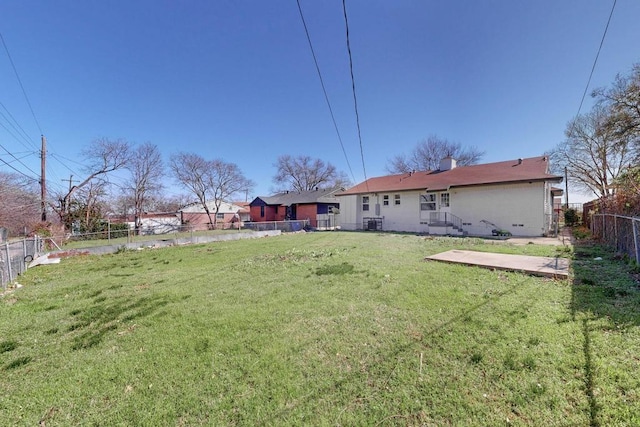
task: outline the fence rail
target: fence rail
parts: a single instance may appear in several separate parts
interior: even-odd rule
[[[591,221],[591,231],[593,236],[601,240],[608,246],[615,249],[616,251],[627,255],[638,263],[640,263],[640,217],[631,217],[612,214],[593,214]]]
[[[292,220],[288,221],[251,222],[228,224],[219,224],[216,229],[197,231],[191,226],[179,226],[169,229],[162,224],[157,228],[147,227],[138,234],[133,229],[117,230],[109,229],[101,232],[81,234],[72,234],[53,236],[44,240],[39,237],[29,238],[0,244],[0,283],[3,290],[21,274],[25,272],[30,261],[43,254],[45,250],[62,250],[116,245],[120,246],[140,244],[148,241],[172,239],[184,239],[192,242],[205,241],[210,236],[221,234],[249,232],[268,232],[272,231],[293,232],[310,229],[310,220]]]
[[[14,281],[18,276],[26,271],[30,262],[42,254],[44,246],[43,241],[40,237],[36,236],[31,238],[27,238],[10,242],[5,242],[0,245],[0,281],[3,291],[7,289],[8,285]]]
[[[245,222],[243,228],[248,229],[255,231],[262,231],[279,230],[283,232],[295,232],[307,229],[310,227],[310,220],[290,220],[288,221],[276,221],[254,222]]]

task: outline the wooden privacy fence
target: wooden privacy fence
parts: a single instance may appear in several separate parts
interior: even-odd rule
[[[15,280],[18,276],[26,271],[30,262],[43,253],[43,239],[35,235],[35,237],[27,238],[10,242],[5,242],[0,245],[0,282],[3,290],[6,290],[9,284]]]
[[[626,254],[632,259],[640,264],[640,217],[633,217],[611,214],[593,214],[590,226],[593,236],[601,240],[608,246],[615,249],[617,252]]]

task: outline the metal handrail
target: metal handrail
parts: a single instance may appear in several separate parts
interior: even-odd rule
[[[462,231],[463,227],[463,222],[461,218],[451,213],[447,212],[432,212],[430,218],[430,225],[436,225],[433,223],[444,223],[444,225],[452,226]],[[437,216],[437,221],[433,221],[434,216]]]

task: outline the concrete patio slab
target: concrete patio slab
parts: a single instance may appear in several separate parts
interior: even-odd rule
[[[451,250],[427,257],[424,260],[429,260],[461,264],[473,266],[511,271],[521,271],[533,275],[563,279],[568,277],[569,267],[569,260],[564,258],[528,256],[480,252],[463,250]]]

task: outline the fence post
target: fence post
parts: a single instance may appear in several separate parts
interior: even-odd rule
[[[614,239],[614,246],[617,253],[619,248],[618,245],[618,239],[617,220],[617,215],[614,215],[613,218]]]
[[[9,243],[7,241],[5,244],[6,257],[8,269],[8,283],[12,282],[13,280],[13,276],[11,263],[11,259],[9,247]]]
[[[636,219],[632,219],[632,225],[634,241],[634,250],[636,262],[638,264],[640,264],[640,251],[638,245],[638,232],[636,227],[636,223]],[[637,222],[640,223],[639,219]]]
[[[23,274],[26,270],[26,266],[27,246],[27,242],[26,235],[23,239],[22,250],[23,248],[22,260],[19,265],[20,265],[20,270],[17,274]]]

